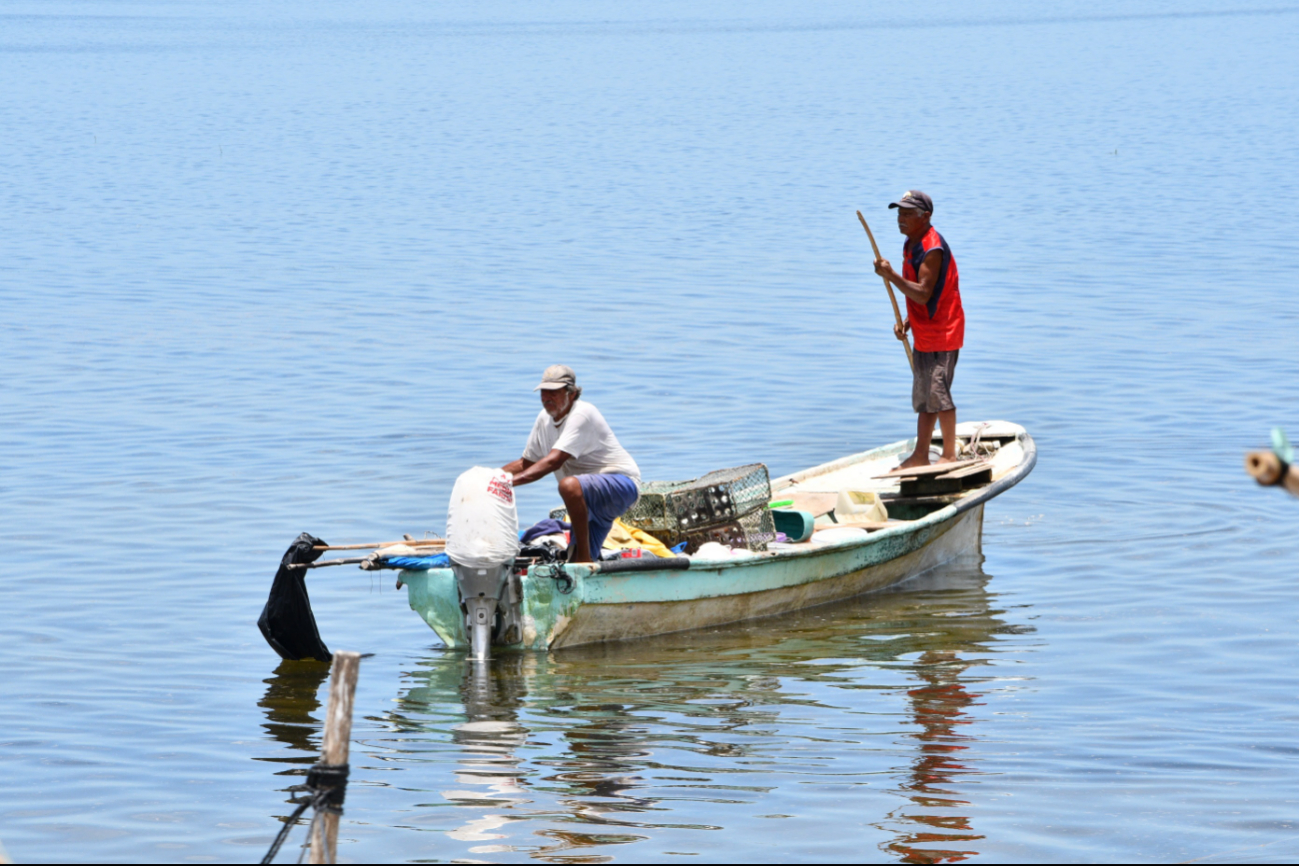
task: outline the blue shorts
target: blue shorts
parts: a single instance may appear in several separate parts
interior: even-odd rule
[[[575,476],[580,484],[588,511],[589,535],[592,559],[598,560],[603,543],[611,529],[614,521],[634,505],[639,497],[639,490],[636,484],[630,477],[620,474],[593,474]]]

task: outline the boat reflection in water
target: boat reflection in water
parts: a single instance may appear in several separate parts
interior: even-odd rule
[[[1007,624],[985,587],[988,578],[975,560],[950,565],[889,591],[799,613],[705,631],[546,653],[517,652],[474,664],[461,653],[435,652],[420,660],[389,713],[368,716],[388,733],[366,736],[363,753],[386,768],[382,783],[391,794],[404,791],[390,824],[423,833],[397,841],[409,857],[466,858],[497,852],[566,863],[693,853],[717,860],[803,850],[831,860],[858,860],[873,846],[887,858],[922,863],[958,861],[977,854],[982,836],[972,824],[970,800],[978,790],[973,755],[985,693],[1023,684],[998,681],[996,667],[985,663],[1003,651],[1025,649],[1027,628]],[[316,726],[296,727],[316,708],[278,699],[274,684],[264,700],[270,732],[302,755]]]
[[[536,663],[531,654],[515,653],[487,662],[464,662],[460,685],[460,697],[467,719],[451,728],[451,740],[461,748],[456,777],[458,783],[479,788],[446,790],[441,793],[450,802],[471,806],[516,809],[532,802],[521,783],[519,767],[524,761],[515,754],[527,741],[528,731],[517,721],[517,713],[526,697],[526,684]],[[448,833],[451,838],[463,842],[489,842],[504,836],[494,831],[510,821],[510,816],[493,811],[473,819]],[[508,846],[487,845],[473,847],[478,854],[512,849]],[[427,701],[428,695],[417,695],[417,688],[406,696],[407,700]]]

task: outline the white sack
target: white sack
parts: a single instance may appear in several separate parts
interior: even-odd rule
[[[843,526],[826,529],[818,529],[812,537],[811,542],[818,545],[831,545],[855,542],[868,537],[868,533],[864,528]]]
[[[445,551],[451,560],[460,565],[476,568],[489,568],[512,562],[520,547],[518,539],[518,517],[511,476],[502,470],[475,466],[461,475],[455,483],[448,509]]]
[[[718,542],[706,542],[699,547],[696,553],[691,556],[691,560],[710,561],[716,561],[756,557],[757,554],[745,548],[730,548]]]

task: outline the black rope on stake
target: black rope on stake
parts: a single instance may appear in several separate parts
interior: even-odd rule
[[[309,769],[305,785],[299,788],[310,793],[310,797],[299,805],[278,833],[261,863],[266,864],[272,863],[292,829],[308,808],[314,809],[312,820],[308,827],[308,842],[321,815],[327,812],[342,816],[349,770],[349,765],[327,765],[318,763]],[[304,845],[303,854],[307,851]]]

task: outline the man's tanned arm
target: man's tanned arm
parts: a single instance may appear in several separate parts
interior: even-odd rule
[[[882,259],[875,261],[875,271],[894,285],[909,298],[921,304],[927,304],[935,290],[941,266],[942,250],[933,248],[924,258],[921,264],[916,282],[908,281],[895,271],[887,260]]]
[[[558,449],[553,449],[540,460],[534,462],[521,458],[503,467],[503,471],[510,472],[513,476],[513,485],[517,487],[531,483],[560,468],[572,455]]]

